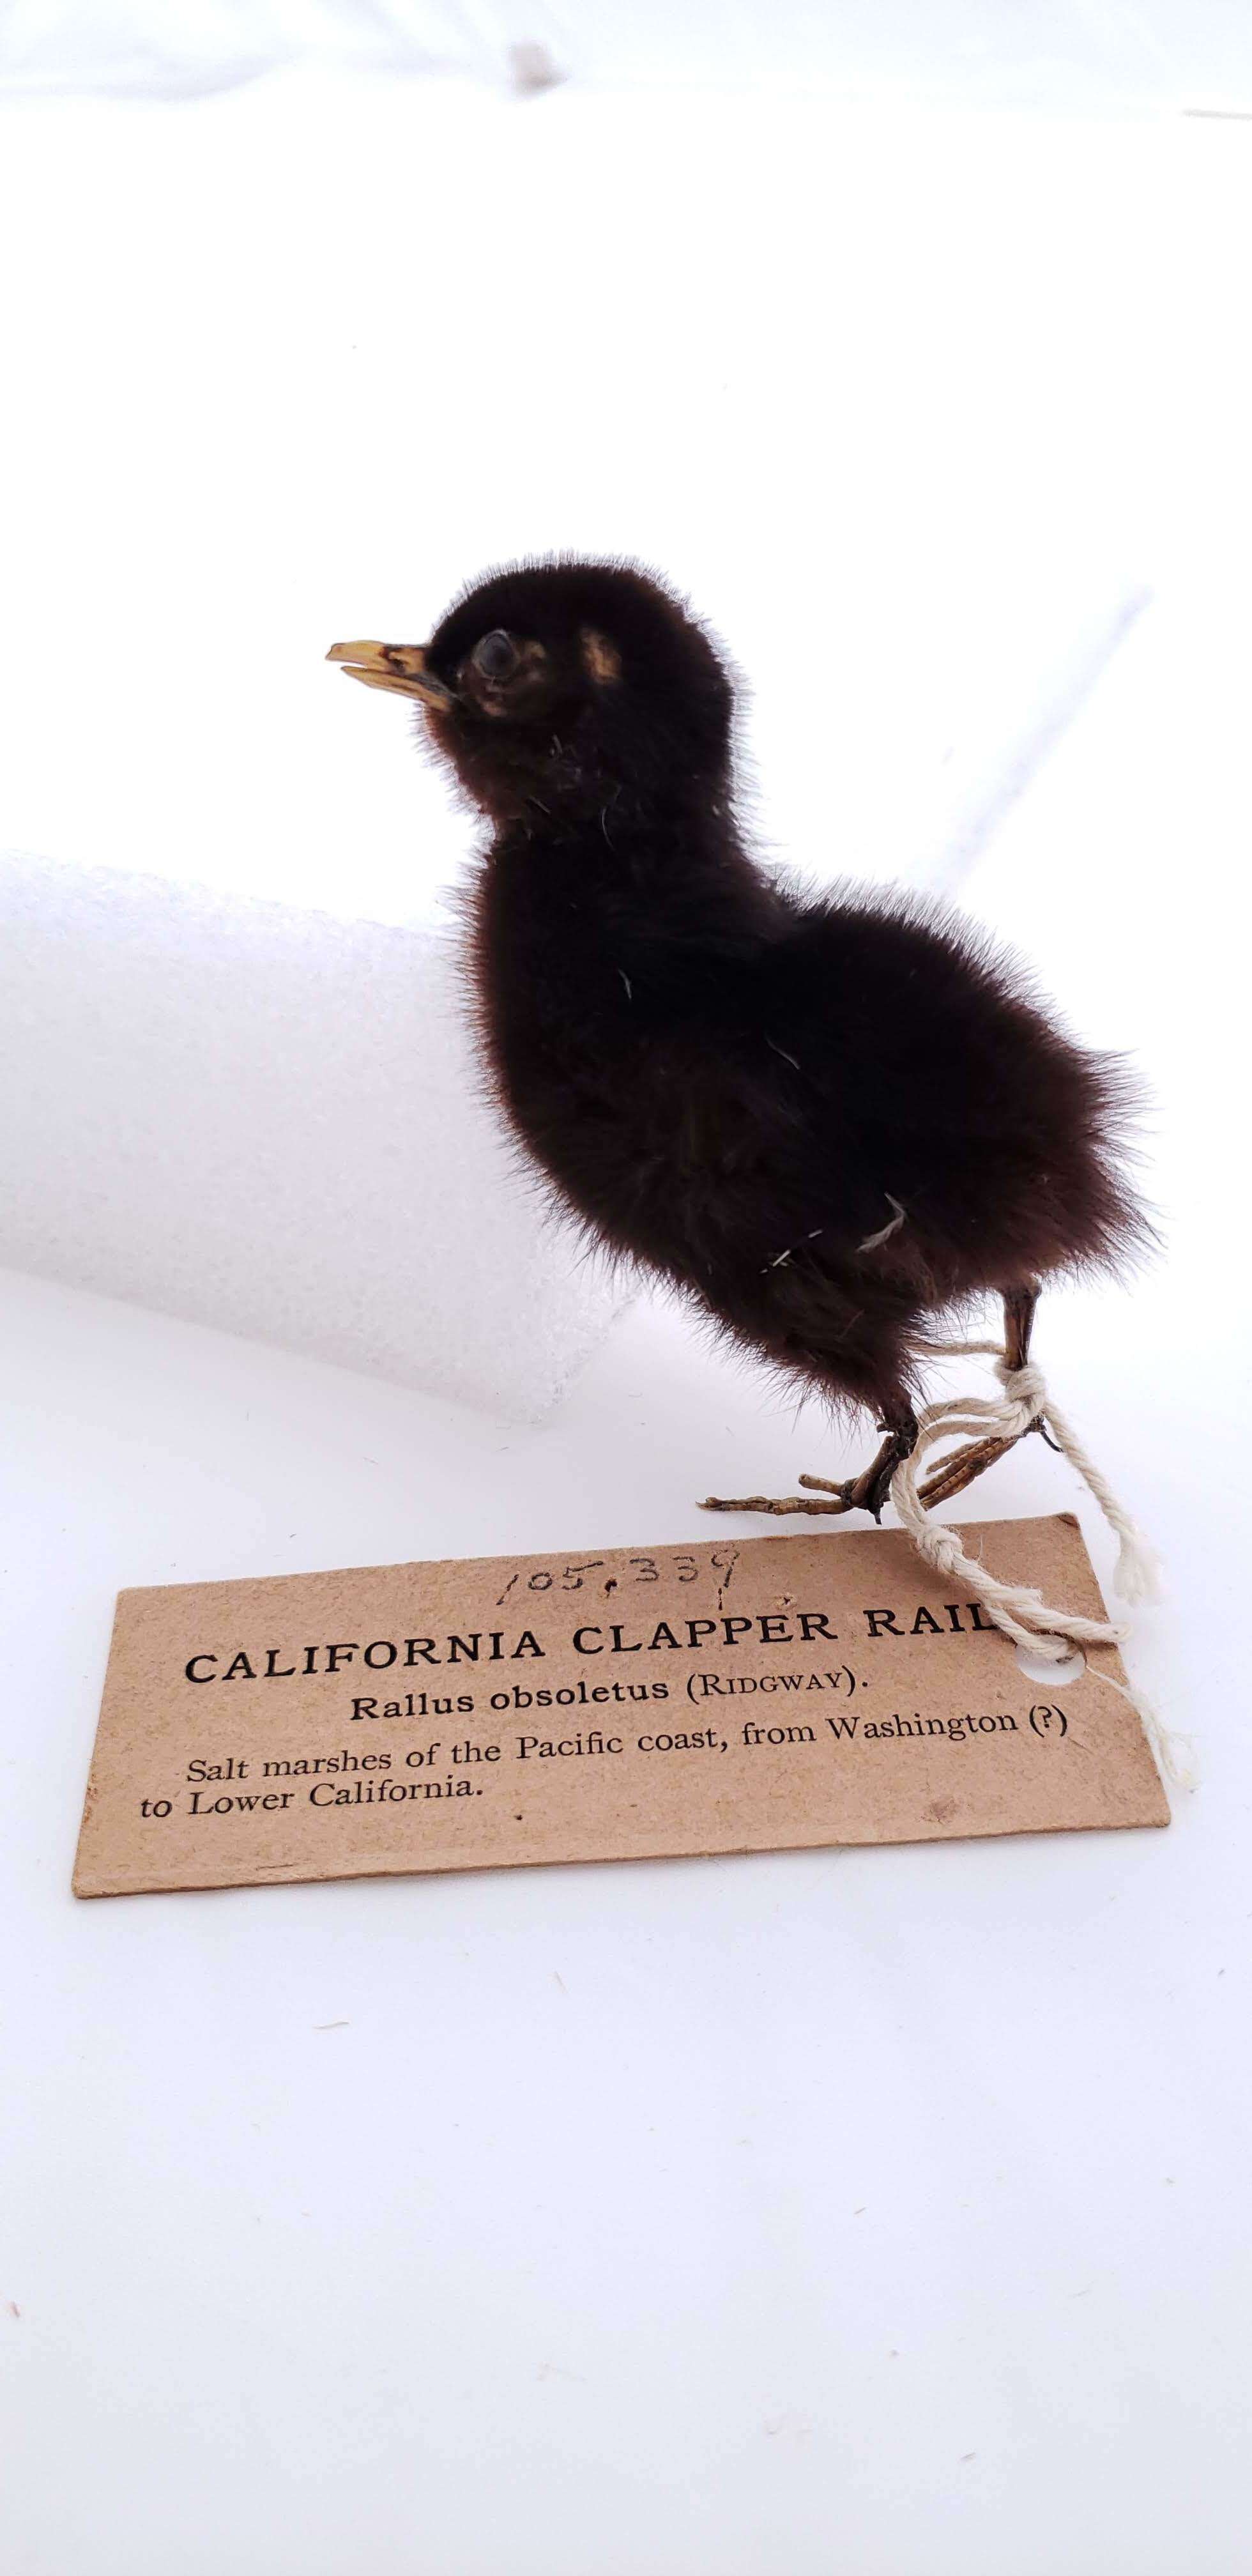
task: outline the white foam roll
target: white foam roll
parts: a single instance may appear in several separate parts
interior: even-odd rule
[[[542,1413],[604,1330],[626,1291],[544,1207],[481,1093],[451,936],[319,914],[151,878],[17,857],[0,862],[0,1261],[528,1419]]]

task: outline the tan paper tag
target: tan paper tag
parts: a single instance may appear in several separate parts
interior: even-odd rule
[[[430,1563],[132,1591],[120,1596],[73,1884],[81,1896],[567,1861],[690,1855],[1168,1823],[1169,1809],[1135,1709],[1101,1674],[1125,1675],[1112,1650],[1096,1649],[1074,1682],[1032,1681],[977,1604],[931,1575],[899,1531]],[[1104,1609],[1077,1522],[1067,1516],[962,1527],[996,1574],[1098,1618]]]

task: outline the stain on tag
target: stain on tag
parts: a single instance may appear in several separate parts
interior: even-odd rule
[[[79,1896],[579,1861],[719,1854],[1168,1823],[1169,1807],[1149,1749],[1113,1649],[1091,1649],[1076,1679],[1031,1679],[979,1604],[923,1566],[903,1533],[878,1530],[536,1557],[459,1560],[131,1591],[120,1595],[74,1877]],[[1097,1619],[1106,1615],[1077,1522],[1067,1516],[961,1526],[964,1541],[996,1574]]]

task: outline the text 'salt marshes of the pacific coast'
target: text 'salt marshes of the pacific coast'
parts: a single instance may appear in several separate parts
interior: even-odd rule
[[[979,1605],[923,1568],[903,1533],[873,1532],[408,1565],[133,1591],[120,1595],[73,1884],[85,1896],[557,1862],[677,1856],[1168,1823],[1168,1806],[1115,1651],[1094,1649],[1076,1680],[1031,1680]],[[993,1572],[1097,1618],[1104,1610],[1077,1523],[1067,1516],[963,1527]]]

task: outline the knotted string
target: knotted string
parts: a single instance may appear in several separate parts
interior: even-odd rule
[[[1157,1569],[1151,1549],[1049,1394],[1042,1372],[1031,1362],[1015,1367],[1001,1344],[974,1341],[931,1345],[940,1355],[989,1355],[1003,1391],[999,1398],[950,1397],[924,1407],[913,1453],[895,1469],[890,1495],[920,1554],[936,1571],[967,1586],[983,1604],[992,1620],[1016,1645],[1028,1648],[1045,1661],[1063,1663],[1072,1645],[1119,1645],[1129,1633],[1125,1626],[1049,1606],[1035,1587],[1002,1583],[964,1549],[957,1528],[932,1519],[919,1491],[920,1470],[929,1452],[940,1443],[972,1437],[999,1438],[1010,1444],[1041,1422],[1087,1486],[1121,1543],[1113,1583],[1121,1597],[1132,1604],[1158,1597]]]
[[[1051,1397],[1041,1371],[1032,1362],[1014,1367],[1005,1348],[994,1342],[962,1341],[929,1345],[938,1356],[988,1355],[1004,1390],[998,1399],[963,1396],[939,1400],[921,1410],[916,1446],[892,1476],[891,1499],[922,1558],[947,1579],[955,1579],[972,1592],[1004,1634],[1045,1662],[1064,1663],[1074,1645],[1120,1646],[1130,1632],[1125,1625],[1064,1611],[1048,1604],[1035,1587],[1002,1583],[964,1549],[957,1528],[932,1519],[919,1491],[920,1469],[929,1451],[946,1441],[993,1437],[1012,1442],[1041,1423],[1088,1488],[1121,1543],[1112,1583],[1121,1597],[1134,1606],[1160,1597],[1156,1555]],[[1136,1708],[1163,1773],[1181,1786],[1194,1787],[1196,1774],[1187,1740],[1171,1737],[1144,1696],[1093,1664],[1094,1677],[1111,1685]]]

